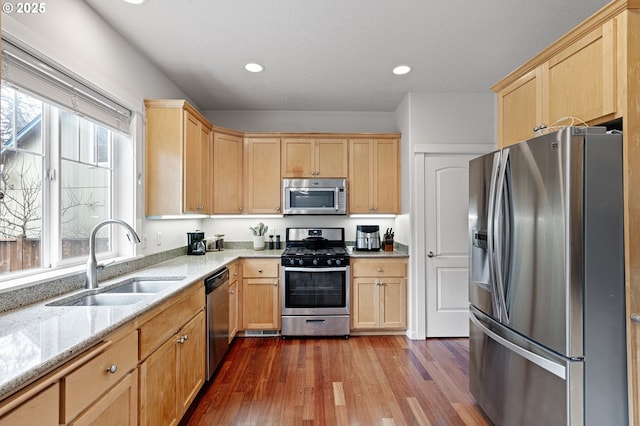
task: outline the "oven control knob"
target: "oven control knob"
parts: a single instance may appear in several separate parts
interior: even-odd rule
[[[303,259],[299,259],[298,264],[299,262],[299,264],[301,267],[304,263]]]
[[[342,263],[340,259],[336,259],[336,265],[340,265]]]
[[[289,259],[289,262],[292,266],[295,262],[295,260],[293,259]]]
[[[332,260],[333,259],[327,259],[327,265],[329,265],[329,266],[333,263]]]
[[[312,263],[315,265],[318,265],[318,259],[313,259]]]

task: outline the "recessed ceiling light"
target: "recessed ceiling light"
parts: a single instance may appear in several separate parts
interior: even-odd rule
[[[127,3],[137,5],[144,3],[147,0],[122,0],[125,1]]]
[[[399,65],[393,69],[393,73],[397,75],[403,75],[408,73],[411,71],[411,67],[406,65]]]
[[[257,73],[263,71],[264,67],[259,64],[255,63],[249,63],[245,65],[245,69],[250,72]]]

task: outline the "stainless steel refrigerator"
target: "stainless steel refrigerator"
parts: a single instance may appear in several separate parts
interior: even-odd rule
[[[569,127],[559,131],[534,138],[472,160],[469,169],[470,297],[470,390],[483,410],[496,425],[628,425],[623,220],[622,134],[608,134],[604,128]]]

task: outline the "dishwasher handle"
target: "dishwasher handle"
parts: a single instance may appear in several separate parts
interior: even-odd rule
[[[212,292],[219,287],[229,280],[229,272],[227,267],[224,267],[205,279],[204,281],[205,289],[205,293],[208,294]]]

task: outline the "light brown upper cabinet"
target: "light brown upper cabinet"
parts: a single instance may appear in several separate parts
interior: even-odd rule
[[[353,139],[349,141],[350,146],[349,165],[349,213],[382,213],[397,214],[399,210],[399,181],[400,173],[399,150],[399,141],[395,139]]]
[[[146,216],[171,215],[185,213],[209,214],[211,212],[210,191],[211,126],[202,115],[184,100],[145,100],[146,112],[146,145],[145,149],[146,171]]]
[[[499,118],[498,137],[503,146],[509,145],[533,136],[535,127],[540,126],[544,120],[542,87],[544,78],[541,66],[524,75],[498,93],[498,110]]]
[[[243,139],[241,134],[227,133],[223,133],[214,128],[213,145],[213,183],[212,187],[213,211],[214,214],[241,214],[243,211],[243,200],[242,196],[243,190]]]
[[[566,116],[575,116],[586,123],[616,112],[616,67],[615,20],[610,20],[552,57],[548,64],[548,90],[544,90],[548,94],[549,104],[549,123],[551,124]]]
[[[348,169],[348,144],[346,139],[317,139],[295,138],[283,138],[282,143],[282,177],[331,178],[346,178]]]
[[[245,213],[262,214],[281,214],[281,181],[280,174],[281,144],[279,138],[251,138],[245,138],[244,145],[244,197]]]
[[[535,129],[544,126],[565,126],[572,122],[565,117],[574,117],[574,124],[579,125],[582,121],[592,125],[613,119],[617,110],[617,54],[617,19],[611,19],[565,45],[554,44],[546,50],[547,55],[542,54],[501,81],[492,88],[498,94],[498,143],[500,147],[509,145],[535,136]]]

